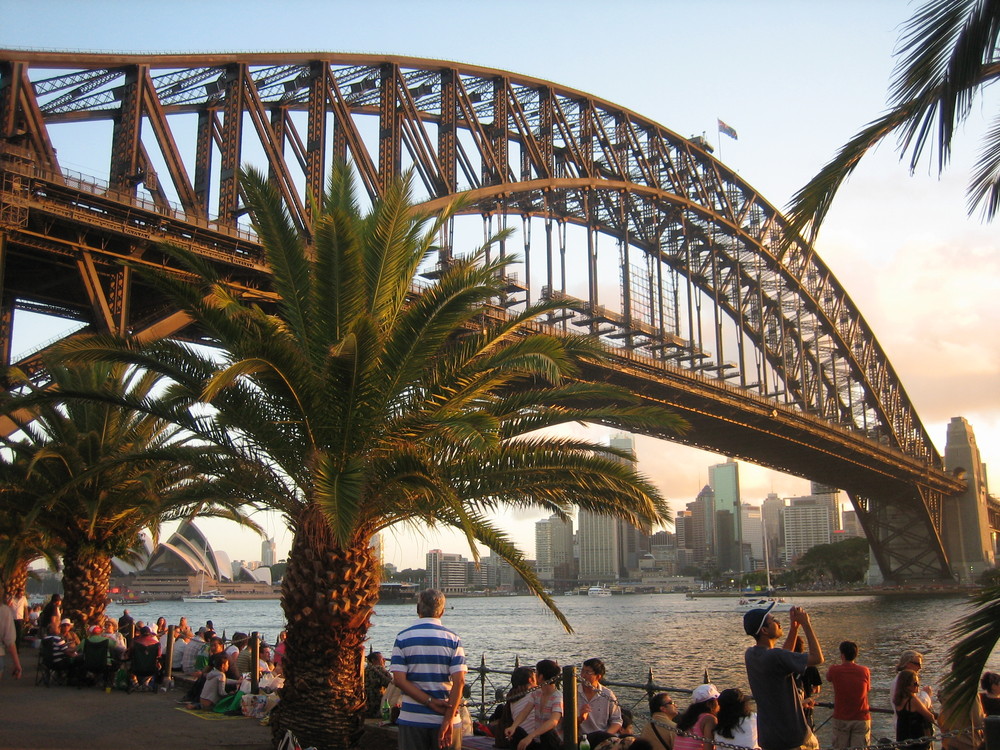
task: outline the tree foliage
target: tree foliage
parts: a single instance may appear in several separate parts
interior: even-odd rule
[[[613,386],[581,381],[580,366],[603,357],[598,345],[583,336],[564,336],[538,329],[536,320],[566,303],[543,300],[511,314],[495,303],[504,295],[507,258],[490,258],[484,247],[449,261],[433,284],[422,281],[418,272],[436,254],[435,242],[450,213],[434,219],[414,214],[409,179],[394,181],[366,213],[361,211],[348,165],[337,164],[309,236],[298,233],[276,191],[263,174],[248,169],[240,180],[272,274],[272,288],[248,298],[197,256],[176,248],[171,251],[183,275],[147,274],[147,278],[195,321],[203,335],[219,348],[210,356],[178,341],[135,342],[103,337],[79,340],[66,350],[74,360],[110,359],[127,362],[168,378],[173,398],[199,400],[207,406],[200,421],[177,413],[200,439],[257,468],[240,476],[250,498],[283,513],[294,535],[282,587],[282,605],[288,622],[284,688],[272,721],[276,737],[289,728],[305,743],[333,749],[351,746],[363,728],[361,662],[381,572],[370,545],[373,535],[396,524],[445,525],[460,530],[470,542],[481,542],[505,559],[568,628],[568,623],[493,514],[501,505],[565,517],[575,506],[651,529],[669,518],[669,508],[653,484],[636,471],[627,454],[594,441],[559,436],[543,429],[580,422],[602,423],[629,430],[680,431],[684,421],[660,408],[643,406],[634,395]]]
[[[800,575],[800,581],[825,579],[832,582],[848,584],[863,581],[869,565],[869,545],[865,538],[856,537],[828,544],[816,545],[803,554],[795,563],[795,569]]]

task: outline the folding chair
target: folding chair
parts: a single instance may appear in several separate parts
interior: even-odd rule
[[[109,687],[113,678],[113,666],[110,662],[110,641],[103,639],[99,641],[92,641],[88,639],[83,642],[83,677],[80,688],[93,676],[94,680],[101,679],[101,687]]]
[[[158,644],[143,645],[133,642],[129,670],[128,693],[134,689],[143,690],[149,690],[155,692],[159,670],[158,655],[159,648]]]
[[[37,667],[35,684],[47,687],[53,684],[66,684],[71,664],[67,658],[59,662],[55,661],[54,642],[51,638],[44,638],[41,642]]]

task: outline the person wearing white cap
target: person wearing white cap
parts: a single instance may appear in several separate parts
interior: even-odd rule
[[[697,686],[692,692],[690,705],[676,721],[677,728],[679,732],[673,744],[673,750],[712,750],[719,706],[718,700],[720,693],[713,684],[708,683]]]
[[[750,610],[744,616],[744,631],[756,641],[745,653],[745,662],[749,684],[758,709],[758,729],[760,745],[768,750],[818,749],[817,737],[809,727],[793,675],[803,673],[807,666],[818,666],[824,662],[822,651],[808,614],[801,607],[791,607],[790,622],[794,629],[800,628],[807,641],[807,652],[799,653],[783,648],[775,648],[775,643],[783,633],[780,621],[771,614],[774,602],[767,606]]]

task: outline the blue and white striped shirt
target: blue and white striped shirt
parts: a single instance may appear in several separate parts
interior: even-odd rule
[[[418,686],[433,698],[447,699],[452,686],[451,675],[468,671],[460,636],[443,626],[438,618],[422,618],[398,634],[393,647],[389,672],[406,672],[407,679]],[[422,727],[440,727],[443,716],[418,702],[404,694],[398,724]],[[453,723],[458,724],[462,721],[457,711]]]

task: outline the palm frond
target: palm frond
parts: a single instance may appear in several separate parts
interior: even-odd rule
[[[1000,584],[980,591],[970,602],[972,611],[961,618],[951,627],[950,636],[958,640],[948,649],[947,656],[951,667],[944,680],[941,692],[942,703],[950,713],[967,715],[977,699],[977,689],[980,678],[992,653],[1000,640]]]

